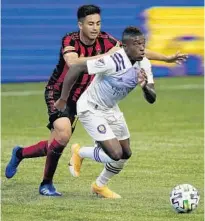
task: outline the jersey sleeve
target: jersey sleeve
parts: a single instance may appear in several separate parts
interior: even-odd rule
[[[109,55],[106,55],[98,59],[96,59],[88,60],[87,63],[88,73],[91,74],[101,74],[112,75],[125,72],[127,70],[132,67],[132,65],[124,50],[125,49],[120,48],[120,49],[116,51],[116,52]]]
[[[114,62],[110,56],[108,55],[105,56],[101,58],[97,59],[88,60],[87,63],[88,74],[92,75],[93,74],[110,74],[114,73],[116,68]]]
[[[145,57],[141,62],[140,66],[144,69],[146,74],[147,74],[147,77],[148,83],[154,83],[153,75],[151,67],[151,62]]]
[[[71,52],[75,52],[77,53],[75,49],[75,40],[71,38],[73,37],[69,35],[67,35],[63,37],[62,42],[62,47],[61,51],[63,55],[64,54]]]

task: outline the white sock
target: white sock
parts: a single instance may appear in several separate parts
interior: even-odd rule
[[[123,159],[121,159],[121,160],[110,163],[107,163],[104,168],[100,175],[99,176],[96,180],[96,185],[100,187],[107,185],[107,184],[112,177],[118,174],[122,170],[124,165],[127,160]]]
[[[95,161],[103,163],[107,163],[116,162],[108,156],[102,149],[101,147],[97,146],[93,147],[81,147],[79,151],[79,153],[80,157],[85,158],[89,158]]]

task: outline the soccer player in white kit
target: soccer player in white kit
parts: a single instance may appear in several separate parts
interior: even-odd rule
[[[72,146],[72,156],[69,167],[72,175],[77,177],[80,173],[80,169],[84,158],[89,158],[105,164],[105,168],[92,186],[92,192],[107,198],[121,198],[121,196],[109,189],[106,185],[110,179],[121,171],[125,163],[131,156],[130,142],[129,140],[130,134],[124,117],[118,106],[118,102],[124,98],[139,84],[144,92],[144,96],[149,103],[154,103],[156,99],[156,94],[154,88],[154,84],[150,61],[144,56],[145,44],[145,38],[141,31],[135,27],[127,27],[123,33],[122,40],[123,48],[119,48],[114,54],[106,55],[99,59],[95,59],[76,65],[71,66],[64,80],[61,98],[56,102],[56,106],[59,110],[64,108],[71,88],[78,76],[84,71],[88,71],[88,73],[96,75],[93,81],[81,96],[77,103],[77,113],[80,121],[88,133],[98,144],[94,147],[81,147],[77,144]]]

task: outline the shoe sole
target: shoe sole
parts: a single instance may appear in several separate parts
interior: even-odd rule
[[[73,166],[69,163],[68,168],[69,166],[69,170],[72,176],[74,177],[78,177],[80,176],[76,174]]]

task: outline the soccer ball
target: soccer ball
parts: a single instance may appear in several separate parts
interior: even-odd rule
[[[196,188],[189,184],[180,184],[182,185],[175,186],[172,191],[170,195],[170,202],[172,206],[177,213],[189,213],[196,209],[198,205],[200,197],[198,192]]]

